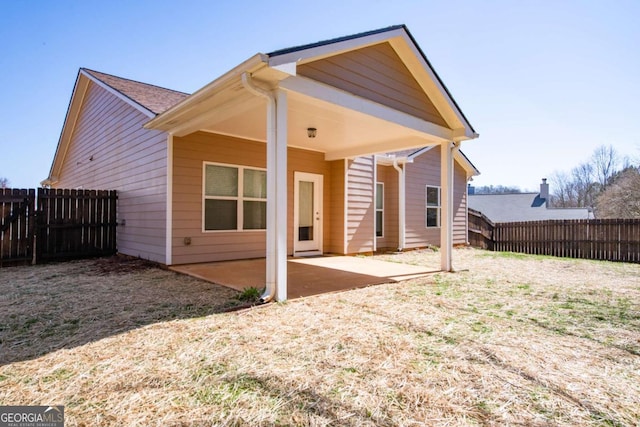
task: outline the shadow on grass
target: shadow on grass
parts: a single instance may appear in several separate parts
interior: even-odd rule
[[[32,359],[57,350],[79,346],[150,324],[178,319],[195,318],[231,310],[248,304],[237,299],[237,291],[163,269],[153,263],[124,257],[113,257],[34,266],[0,268],[0,365]]]

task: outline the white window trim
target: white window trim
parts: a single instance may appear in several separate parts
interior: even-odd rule
[[[212,162],[204,161],[202,171],[202,196],[201,219],[201,227],[203,233],[233,233],[262,232],[266,232],[266,229],[243,229],[244,219],[243,201],[262,201],[266,202],[267,198],[244,197],[242,194],[244,187],[244,170],[246,169],[262,171],[266,171],[266,168],[255,167],[251,166],[226,163]],[[205,227],[205,201],[208,199],[223,200],[237,200],[237,228],[234,230],[207,230]],[[205,187],[206,183],[206,169],[208,165],[237,168],[238,172],[238,196],[207,196]]]
[[[379,210],[382,214],[382,220],[381,224],[382,230],[381,235],[377,236],[377,230],[375,230],[376,236],[376,238],[385,238],[384,234],[385,228],[384,224],[385,212],[384,214],[385,204],[384,198],[385,193],[384,186],[384,182],[376,182],[375,206],[376,217],[376,221],[374,224],[374,229],[377,222],[377,213]],[[378,209],[377,206],[378,189],[378,185],[382,185],[382,208]]]
[[[424,202],[425,210],[425,228],[430,229],[436,229],[441,228],[441,224],[442,224],[441,220],[442,202],[442,193],[441,186],[430,185],[426,184],[425,187],[425,204]],[[438,189],[438,206],[428,206],[427,198],[428,188],[434,188]],[[437,209],[437,226],[427,226],[427,213],[428,209]]]

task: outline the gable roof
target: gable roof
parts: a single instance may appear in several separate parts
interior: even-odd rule
[[[412,163],[414,159],[425,153],[435,146],[428,146],[417,149],[402,150],[378,155],[376,157],[378,163],[387,166],[392,165],[394,160],[398,160],[399,163]],[[467,178],[480,175],[480,171],[475,166],[461,150],[456,150],[454,154],[454,160],[460,164],[467,173]]]
[[[60,171],[77,122],[84,98],[90,84],[95,84],[107,91],[139,111],[150,119],[160,114],[189,96],[185,93],[172,90],[84,68],[80,68],[75,83],[49,174],[48,178],[42,181],[41,185],[49,185],[57,181],[57,175]]]
[[[540,197],[540,193],[516,193],[512,194],[469,194],[468,200],[469,208],[473,209],[482,213],[493,222],[510,222],[571,219],[589,219],[594,217],[587,208],[547,208],[545,199]]]
[[[43,184],[55,182],[78,118],[83,99],[90,83],[96,84],[143,113],[151,120],[143,127],[172,132],[179,136],[195,126],[201,126],[212,113],[218,116],[231,115],[235,108],[242,108],[242,89],[241,76],[255,74],[265,83],[280,82],[285,90],[296,92],[320,102],[334,103],[343,111],[354,110],[362,122],[363,114],[372,117],[367,124],[392,123],[405,129],[399,140],[407,141],[407,136],[427,135],[437,141],[474,139],[478,136],[404,24],[274,51],[268,54],[257,54],[237,66],[191,95],[181,92],[84,68],[79,70],[48,179]],[[396,114],[392,109],[340,95],[338,91],[325,93],[321,85],[309,85],[295,76],[295,69],[297,65],[374,45],[388,42],[425,92],[434,97],[434,103],[449,126],[442,126]],[[477,174],[477,170],[461,152],[458,157],[470,173]],[[369,154],[382,151],[368,144]],[[368,131],[378,135],[375,127],[367,126]],[[412,145],[406,144],[393,147],[399,149]],[[352,123],[354,119],[352,115],[344,118]],[[354,153],[363,147],[350,148]],[[353,110],[354,101],[358,108]],[[223,107],[225,114],[219,114]],[[338,153],[346,157],[347,153]],[[394,119],[389,120],[390,113]]]
[[[342,43],[384,34],[399,31],[405,33],[431,72],[454,106],[457,111],[474,134],[475,130],[462,111],[449,90],[435,70],[423,51],[405,24],[400,24],[378,29],[316,42],[278,50],[266,54],[271,60],[281,56],[293,54]]]
[[[81,68],[81,72],[85,72],[96,79],[118,92],[123,96],[145,108],[155,115],[162,113],[189,96],[189,94],[165,88],[112,75],[85,68]]]
[[[264,129],[246,128],[241,131],[229,128],[234,111],[256,110],[256,96],[245,90],[241,76],[248,76],[265,88],[277,87],[294,96],[290,98],[290,104],[295,102],[304,103],[304,107],[314,106],[318,110],[329,106],[340,113],[344,122],[363,124],[367,116],[368,124],[359,128],[361,140],[372,139],[366,146],[358,146],[357,142],[340,147],[324,147],[328,160],[383,152],[384,141],[406,141],[415,136],[423,139],[422,144],[439,143],[447,140],[460,141],[478,138],[477,134],[404,24],[274,51],[268,54],[257,54],[227,72],[146,124],[145,128],[168,131],[179,137],[201,129],[256,140],[265,140]],[[388,44],[434,106],[447,125],[441,125],[425,119],[414,117],[398,109],[352,93],[329,83],[307,78],[298,73],[305,65],[351,52],[362,51],[370,46]],[[303,118],[308,121],[323,119],[316,114]],[[415,144],[397,143],[395,148],[402,149]],[[386,133],[380,131],[382,121],[387,124]],[[332,135],[331,140],[338,141],[341,135]],[[404,129],[394,137],[388,133],[397,131]],[[338,127],[332,126],[333,132],[339,132]],[[204,129],[205,124],[214,125]]]

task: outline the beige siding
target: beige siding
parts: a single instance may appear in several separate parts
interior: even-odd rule
[[[398,236],[399,232],[398,207],[399,203],[398,180],[398,173],[392,166],[383,166],[377,165],[377,182],[382,182],[384,185],[384,190],[383,229],[383,237],[377,237],[377,250],[392,249],[397,249],[399,240]]]
[[[374,202],[374,163],[372,155],[367,157],[359,157],[348,162],[347,186],[347,254],[357,253],[368,252],[373,251],[375,203]]]
[[[142,125],[150,119],[131,106],[97,85],[90,83],[56,184],[54,188],[118,189],[118,221],[126,220],[126,225],[117,228],[117,243],[119,252],[165,263],[167,137],[165,133],[143,129]]]
[[[407,201],[406,216],[406,248],[423,247],[427,245],[440,245],[440,228],[426,228],[425,221],[425,185],[440,186],[440,147],[435,147],[416,158],[413,163],[407,165],[406,184],[406,197]],[[466,174],[463,168],[456,161],[454,176],[454,221],[453,244],[463,244],[467,243],[466,228]]]
[[[304,64],[298,67],[298,74],[331,85],[354,94],[443,126],[447,126],[444,120],[428,97],[388,42],[372,46]]]
[[[202,174],[204,161],[250,166],[262,168],[266,168],[266,144],[203,132],[199,132],[182,138],[174,137],[173,236],[173,264],[179,264],[249,258],[265,257],[266,231],[205,232],[202,229]],[[288,225],[287,229],[288,255],[293,253],[293,188],[295,171],[322,174],[324,187],[323,200],[323,251],[329,252],[342,243],[333,241],[334,236],[332,214],[333,193],[332,188],[332,163],[325,161],[322,153],[290,148],[288,152]],[[184,237],[191,237],[191,245],[185,245]]]
[[[460,244],[468,244],[467,213],[467,189],[466,172],[463,167],[456,162],[454,172],[454,197],[453,204],[454,208],[453,243],[457,245]]]
[[[329,244],[325,246],[330,253],[341,254],[345,254],[345,230],[344,226],[345,218],[345,160],[337,160],[331,162],[331,191],[329,195],[329,204],[328,211],[330,216],[329,221],[324,222],[329,224]],[[327,212],[326,206],[324,211]]]

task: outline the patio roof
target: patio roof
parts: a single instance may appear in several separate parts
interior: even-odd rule
[[[410,149],[416,149],[449,141],[460,141],[477,137],[477,135],[424,55],[405,26],[401,25],[279,51],[255,55],[150,121],[145,127],[169,132],[175,136],[183,136],[198,131],[204,131],[264,142],[267,138],[266,101],[246,89],[242,82],[242,74],[248,74],[256,86],[270,92],[277,88],[287,93],[287,146],[324,152],[326,161]],[[434,105],[447,125],[438,124],[344,90],[300,75],[300,67],[311,62],[376,45],[387,42]],[[317,128],[317,136],[311,139],[306,136],[309,127]]]

